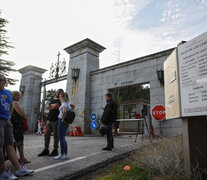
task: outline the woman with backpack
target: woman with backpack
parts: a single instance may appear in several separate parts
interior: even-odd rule
[[[55,159],[60,160],[64,160],[69,159],[67,146],[67,142],[65,138],[66,134],[66,131],[69,126],[69,123],[65,121],[66,114],[69,109],[74,109],[74,105],[69,104],[69,98],[67,93],[62,92],[61,94],[60,92],[60,96],[59,98],[61,102],[61,106],[59,108],[60,114],[59,112],[58,121],[58,132],[60,144],[61,153],[57,156],[56,155]]]

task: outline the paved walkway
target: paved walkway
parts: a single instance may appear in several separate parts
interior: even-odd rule
[[[104,166],[108,163],[117,159],[138,148],[143,145],[139,136],[135,144],[135,135],[120,135],[114,137],[115,141],[115,147],[111,152],[102,151],[102,149],[106,144],[106,137],[73,137],[67,136],[66,139],[68,143],[69,159],[65,161],[61,160],[55,160],[54,157],[39,157],[36,155],[43,150],[44,144],[44,136],[37,136],[33,134],[31,135],[25,135],[25,155],[28,159],[32,161],[30,164],[26,164],[25,167],[36,170],[33,176],[22,177],[18,179],[42,180],[65,179],[73,179],[74,177],[81,176],[89,172],[97,169]],[[53,148],[53,137],[51,137],[51,141],[50,152]]]

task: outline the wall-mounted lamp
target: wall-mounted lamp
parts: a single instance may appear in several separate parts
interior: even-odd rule
[[[72,68],[72,79],[74,79],[76,81],[78,79],[80,70],[79,68]]]
[[[157,75],[158,79],[162,85],[163,83],[164,85],[164,72],[161,68],[161,70],[157,70]]]
[[[25,92],[25,86],[20,86],[20,89],[19,89],[22,94]]]

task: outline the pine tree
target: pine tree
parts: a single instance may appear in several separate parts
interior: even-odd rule
[[[3,55],[8,55],[8,49],[13,47],[10,44],[9,46],[8,37],[7,38],[6,35],[7,31],[5,29],[6,25],[8,22],[7,20],[1,17],[1,9],[0,12],[0,72],[6,76],[8,80],[8,83],[11,85],[15,84],[16,81],[18,81],[7,77],[8,76],[10,72],[12,72],[17,71],[12,67],[16,64],[14,62],[3,59]]]

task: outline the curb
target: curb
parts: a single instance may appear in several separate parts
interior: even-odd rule
[[[82,177],[87,174],[95,171],[102,168],[106,167],[109,163],[114,162],[125,159],[127,157],[132,153],[136,151],[136,149],[129,151],[119,155],[115,156],[111,158],[109,158],[104,161],[98,163],[94,165],[92,165],[88,167],[74,173],[73,173],[66,177],[58,179],[56,180],[62,180],[66,178],[68,178],[68,180],[77,180],[77,179]]]

